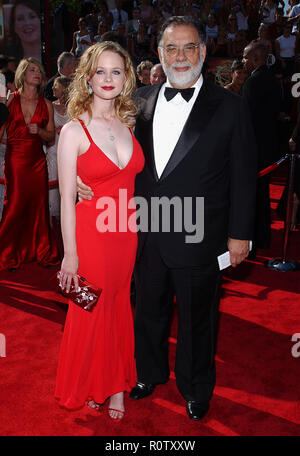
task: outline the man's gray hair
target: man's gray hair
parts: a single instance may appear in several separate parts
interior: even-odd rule
[[[206,36],[205,27],[203,23],[198,19],[192,16],[172,16],[165,21],[162,25],[157,37],[157,43],[160,48],[162,45],[162,41],[163,35],[166,29],[171,26],[178,26],[182,25],[189,26],[193,26],[197,31],[199,36],[199,40],[202,45],[206,45]]]
[[[74,59],[74,54],[73,54],[69,52],[62,52],[59,56],[57,60],[57,67],[59,72],[63,69],[66,64],[70,62],[71,59]]]

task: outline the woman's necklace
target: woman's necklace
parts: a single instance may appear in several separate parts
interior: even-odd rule
[[[107,129],[109,133],[109,137],[110,141],[114,141],[115,140],[115,136],[113,134],[111,127],[107,127]]]
[[[115,141],[115,136],[112,129],[112,125],[115,119],[115,117],[113,117],[111,121],[109,121],[104,118],[105,122],[108,123],[108,127],[107,125],[106,128],[108,132],[108,137],[111,142]],[[117,151],[116,150],[116,155],[117,161],[116,165],[119,169],[123,169],[122,168]]]
[[[106,127],[106,128],[108,132],[108,136],[110,141],[114,141],[115,140],[115,136],[114,136],[112,128],[112,124],[114,120],[114,118],[110,121],[109,126]]]

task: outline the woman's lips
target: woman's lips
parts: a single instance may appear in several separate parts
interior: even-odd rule
[[[112,86],[103,86],[102,89],[108,91],[110,91],[114,89],[114,87]]]

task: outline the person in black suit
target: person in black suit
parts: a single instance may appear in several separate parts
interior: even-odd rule
[[[221,278],[217,257],[229,249],[232,266],[236,266],[247,257],[253,233],[256,179],[256,149],[248,110],[242,98],[202,78],[201,71],[206,52],[204,25],[191,17],[172,17],[165,22],[158,38],[160,59],[168,82],[138,89],[135,99],[139,110],[134,133],[141,144],[145,157],[145,167],[136,179],[135,195],[138,199],[148,202],[150,226],[140,229],[135,275],[136,286],[135,347],[138,381],[129,396],[136,400],[150,395],[158,384],[167,382],[170,374],[168,360],[168,340],[174,292],[178,308],[178,331],[175,374],[178,388],[185,400],[188,417],[195,420],[203,418],[207,412],[215,384],[215,353]],[[170,210],[169,227],[165,232],[165,222],[151,206],[158,201],[174,204],[174,210]],[[90,189],[78,182],[79,197],[91,197]],[[182,203],[182,212],[175,214]]]
[[[280,83],[271,70],[266,65],[268,52],[266,47],[261,43],[251,43],[244,49],[243,58],[244,69],[252,75],[245,82],[242,89],[242,95],[249,105],[258,151],[258,170],[261,170],[275,162],[279,159],[278,119],[282,101],[282,92]],[[256,218],[254,244],[253,251],[257,248],[266,249],[270,247],[271,231],[271,221],[269,187],[269,177],[268,175],[258,179],[256,213]]]
[[[57,62],[57,68],[58,70],[56,74],[48,80],[45,89],[45,98],[52,102],[56,100],[53,94],[53,90],[52,90],[55,79],[60,76],[64,76],[68,78],[71,78],[75,70],[76,66],[76,61],[75,57],[72,53],[68,52],[64,52],[59,55]]]
[[[2,102],[1,98],[0,101],[0,129],[2,126],[6,121],[9,113],[8,109],[4,103],[4,101]]]

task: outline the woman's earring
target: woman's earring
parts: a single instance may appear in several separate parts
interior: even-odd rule
[[[93,89],[91,85],[89,83],[88,86],[88,91],[91,96],[93,93]]]

